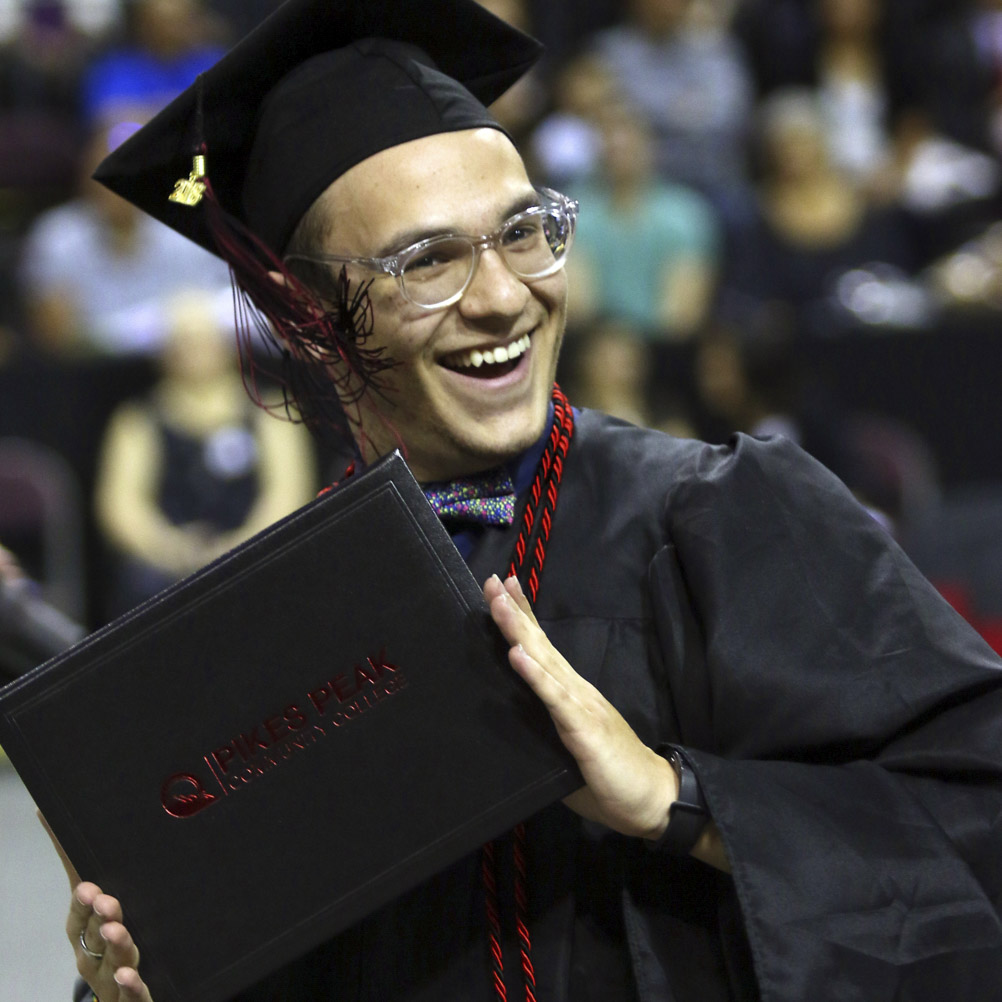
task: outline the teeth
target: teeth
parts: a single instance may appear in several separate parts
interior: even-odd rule
[[[479,367],[483,365],[498,364],[513,360],[521,356],[530,347],[530,337],[528,333],[508,346],[501,346],[481,352],[475,349],[449,358],[449,365],[454,368]]]

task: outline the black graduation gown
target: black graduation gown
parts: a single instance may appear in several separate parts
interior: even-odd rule
[[[577,820],[560,804],[530,820],[532,935],[539,948],[539,1002],[579,1002],[568,989],[572,935],[583,885],[622,921],[639,1002],[849,1002],[1002,1002],[1002,727],[1002,671],[995,655],[936,593],[888,536],[831,474],[788,441],[738,438],[725,447],[678,440],[583,410],[569,452],[535,612],[550,637],[575,668],[601,689],[647,743],[681,742],[689,752],[733,867],[733,877]],[[471,857],[240,997],[243,1002],[490,998],[475,859]],[[469,561],[479,581],[507,567],[518,528],[486,530]]]
[[[736,437],[727,447],[677,440],[586,411],[580,414],[566,467],[535,612],[553,642],[575,668],[604,692],[649,745],[672,740],[686,745],[733,867],[733,880],[701,864],[648,852],[639,840],[624,840],[623,910],[640,1002],[760,998],[765,1002],[817,1000],[1002,1000],[1002,672],[996,655],[946,603],[839,481],[790,442]],[[505,564],[515,532],[493,531],[479,545],[469,564],[480,581]]]

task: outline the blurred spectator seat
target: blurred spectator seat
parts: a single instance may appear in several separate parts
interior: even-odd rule
[[[81,619],[84,611],[83,524],[81,492],[75,476],[66,461],[52,449],[32,441],[15,437],[0,437],[0,539],[23,559],[27,570],[42,583],[46,599],[69,616]]]
[[[923,521],[913,526],[902,540],[906,550],[919,567],[953,605],[982,635],[996,651],[1002,652],[1002,483],[972,485],[949,492]]]

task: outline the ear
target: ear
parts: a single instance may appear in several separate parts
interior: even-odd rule
[[[323,315],[323,306],[303,287],[295,288],[287,275],[275,270],[269,270],[267,274],[269,279],[281,288],[289,290],[300,296],[301,304],[309,310],[315,318]],[[292,346],[292,342],[279,333],[280,338]]]

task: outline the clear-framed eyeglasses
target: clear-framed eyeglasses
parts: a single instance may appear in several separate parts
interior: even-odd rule
[[[319,253],[287,255],[286,261],[301,260],[315,263],[353,265],[394,276],[404,297],[411,303],[426,310],[444,309],[458,301],[472,282],[481,254],[488,249],[496,250],[509,269],[522,280],[531,281],[552,275],[563,267],[574,236],[579,203],[551,189],[536,187],[539,203],[513,215],[492,233],[478,236],[447,234],[426,238],[386,257],[350,257]]]

